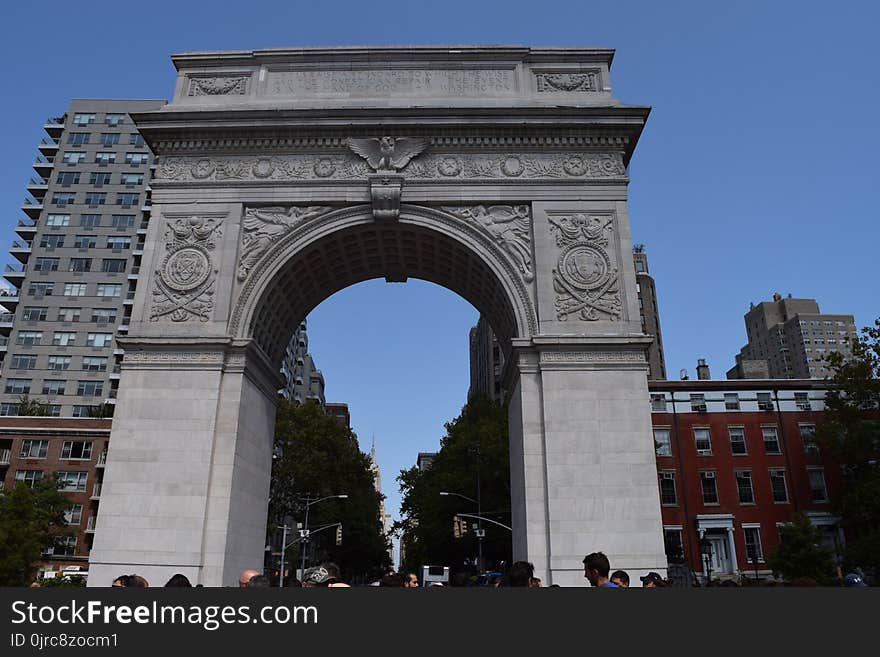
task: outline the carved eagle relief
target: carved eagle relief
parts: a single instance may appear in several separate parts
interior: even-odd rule
[[[403,168],[415,157],[424,151],[430,143],[424,138],[396,138],[387,136],[380,138],[348,138],[345,143],[352,151],[365,159],[370,167],[378,171],[397,171]]]

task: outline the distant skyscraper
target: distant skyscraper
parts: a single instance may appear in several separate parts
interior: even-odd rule
[[[633,256],[636,279],[642,329],[646,335],[652,336],[654,340],[648,349],[647,356],[649,367],[648,380],[666,380],[666,374],[665,363],[655,282],[649,272],[647,256],[643,245],[636,245],[633,250]]]
[[[285,381],[285,386],[279,393],[286,398],[301,404],[308,399],[314,399],[323,407],[325,403],[324,378],[308,351],[307,322],[303,320],[289,341],[281,367],[281,373]]]
[[[744,317],[747,331],[748,342],[736,357],[736,365],[727,372],[727,379],[763,378],[793,379],[823,378],[831,373],[822,359],[830,353],[837,351],[848,357],[851,352],[847,341],[857,336],[853,315],[839,315],[821,314],[816,299],[793,299],[790,294],[786,299],[776,292],[772,301],[752,305]]]

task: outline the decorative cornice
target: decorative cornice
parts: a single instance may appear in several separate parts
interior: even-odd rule
[[[244,95],[247,93],[247,83],[250,77],[249,75],[214,75],[210,76],[190,76],[187,96],[195,96]]]

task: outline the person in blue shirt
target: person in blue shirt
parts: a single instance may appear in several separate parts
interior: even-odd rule
[[[585,556],[583,561],[584,567],[584,577],[589,580],[591,586],[602,588],[620,588],[616,583],[609,581],[610,564],[607,556],[600,552],[595,552]]]

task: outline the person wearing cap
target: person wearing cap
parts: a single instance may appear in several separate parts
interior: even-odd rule
[[[864,580],[859,574],[855,573],[850,573],[845,576],[843,581],[844,587],[868,587]]]
[[[667,587],[667,584],[659,573],[652,571],[646,575],[641,577],[640,578],[644,588],[658,588]]]

